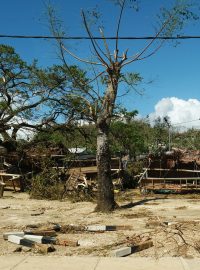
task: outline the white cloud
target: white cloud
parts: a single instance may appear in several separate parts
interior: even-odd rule
[[[191,99],[185,100],[174,97],[168,97],[160,100],[155,106],[155,111],[149,115],[150,120],[153,124],[153,120],[159,117],[164,118],[162,117],[168,116],[170,119],[171,124],[177,126],[177,128],[179,127],[192,128],[200,128],[200,116],[200,100],[195,99]]]

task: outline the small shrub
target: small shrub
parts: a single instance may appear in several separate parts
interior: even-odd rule
[[[62,199],[64,191],[64,184],[61,180],[59,176],[59,174],[56,170],[49,168],[45,168],[44,170],[35,177],[34,177],[32,181],[31,194],[31,198],[41,199],[58,200]]]

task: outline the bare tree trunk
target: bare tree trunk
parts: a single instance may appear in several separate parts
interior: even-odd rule
[[[97,161],[98,181],[98,193],[96,211],[107,212],[114,210],[114,209],[116,205],[114,199],[114,192],[112,180],[111,175],[111,158],[110,153],[108,136],[109,132],[109,127],[106,123],[102,123],[100,128],[99,126],[98,128],[97,141],[97,153],[96,157]]]

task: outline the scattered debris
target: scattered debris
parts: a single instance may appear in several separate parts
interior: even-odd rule
[[[161,226],[163,224],[159,221],[149,221],[146,223],[146,227],[153,228],[157,226]]]
[[[60,228],[59,232],[60,231],[62,233],[74,233],[81,232],[85,231],[85,226],[77,225],[61,225]],[[57,226],[59,226],[58,224]]]
[[[33,247],[33,251],[36,253],[46,254],[52,252],[54,252],[56,250],[54,246],[52,244],[48,245],[44,244],[35,243]]]
[[[44,214],[44,211],[40,211],[42,212],[32,213],[31,212],[31,216],[38,216]]]
[[[57,239],[55,243],[56,243],[56,245],[66,246],[75,247],[81,245],[77,242],[79,241],[65,240],[61,239]]]
[[[141,251],[149,248],[153,246],[153,241],[145,241],[147,242],[143,242],[136,245],[131,246],[131,253],[133,253]]]
[[[22,178],[23,177],[19,174],[12,174],[4,172],[0,172],[0,177],[2,181],[0,185],[0,198],[2,194],[3,197],[2,185],[4,190],[4,186],[8,187],[12,187],[15,192],[18,190],[23,191],[24,189]]]
[[[175,210],[184,210],[188,207],[186,206],[182,206],[180,207],[176,207]]]
[[[55,244],[56,242],[56,238],[54,237],[41,236],[37,235],[31,235],[25,234],[23,238],[26,239],[33,241],[37,243],[46,244]]]
[[[13,243],[16,244],[28,247],[33,247],[34,243],[35,242],[27,239],[23,239],[25,238],[14,235],[9,235],[8,237],[8,241]]]
[[[5,207],[0,207],[1,210],[8,209],[11,207],[9,206],[3,206]]]
[[[96,232],[101,231],[111,231],[126,230],[132,230],[133,228],[133,226],[129,225],[116,225],[118,226],[114,225],[88,225],[90,226],[86,226],[86,230],[89,231],[94,232],[98,231]]]
[[[22,252],[22,247],[20,246],[21,247],[17,247],[13,252]]]
[[[33,229],[38,228],[42,226],[41,224],[29,224],[25,227],[28,228],[32,228]]]
[[[23,246],[20,246],[16,248],[13,252],[30,252],[31,250],[31,248]]]
[[[122,257],[127,256],[133,253],[141,251],[145,249],[147,249],[153,246],[153,241],[149,240],[151,241],[147,241],[143,242],[133,245],[126,247],[121,248],[116,250],[111,253],[112,256],[117,257]]]

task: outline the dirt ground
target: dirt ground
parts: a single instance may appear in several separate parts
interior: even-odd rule
[[[69,232],[64,234],[58,233],[58,238],[62,239],[79,240],[79,246],[75,247],[66,247],[55,245],[56,251],[47,255],[54,256],[54,255],[73,256],[81,255],[98,256],[110,256],[112,251],[130,244],[137,240],[152,239],[154,246],[145,250],[135,253],[129,256],[145,256],[158,258],[165,256],[181,256],[189,258],[200,257],[200,195],[157,195],[146,197],[140,196],[138,190],[133,190],[117,194],[117,201],[119,208],[111,214],[94,213],[95,203],[87,202],[72,203],[68,201],[56,201],[38,200],[30,199],[28,193],[16,193],[9,191],[4,191],[4,197],[0,199],[0,255],[13,254],[18,246],[3,239],[3,233],[11,231],[20,231],[31,225],[36,225],[40,228],[43,226],[49,226],[53,224],[67,225],[71,224],[78,225],[133,225],[133,230],[123,230],[99,233],[91,232]],[[25,247],[19,255],[28,252],[32,255],[36,254],[31,250]]]

